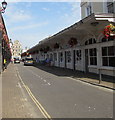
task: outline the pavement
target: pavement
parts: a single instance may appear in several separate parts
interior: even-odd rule
[[[45,70],[50,72],[54,74],[56,74],[60,76],[60,75],[63,76],[71,77],[75,79],[80,80],[80,81],[88,83],[93,85],[102,87],[110,89],[115,90],[115,77],[111,77],[102,75],[102,77],[101,75],[102,79],[100,82],[99,77],[99,75],[91,73],[86,73],[82,72],[69,69],[56,67],[52,66],[47,66],[38,64],[34,66]]]
[[[40,112],[36,107],[29,96],[28,97],[25,90],[24,92],[23,86],[21,84],[20,80],[17,75],[16,70],[16,68],[14,64],[9,64],[6,70],[2,72],[2,118],[43,118],[42,114]]]

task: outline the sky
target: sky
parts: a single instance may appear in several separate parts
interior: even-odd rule
[[[30,48],[39,43],[39,41],[40,41],[48,37],[53,35],[66,28],[77,22],[81,19],[80,2],[9,2],[5,12],[3,15],[9,38],[13,40],[11,41],[18,40],[21,42],[23,49],[26,47],[28,47]]]

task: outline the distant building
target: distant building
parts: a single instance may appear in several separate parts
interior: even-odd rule
[[[22,51],[22,47],[21,43],[17,40],[15,40],[12,46],[12,58],[19,57],[20,59]]]
[[[11,39],[9,41],[9,45],[11,49],[10,48],[12,54],[13,51],[12,46],[13,48],[13,43]]]
[[[102,13],[115,13],[115,2],[112,1],[114,0],[104,0],[104,2],[86,2],[86,0],[85,1],[84,3],[84,0],[82,0],[81,5],[81,19],[82,19],[92,14],[93,13],[97,14]]]

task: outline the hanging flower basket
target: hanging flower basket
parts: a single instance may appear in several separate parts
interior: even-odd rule
[[[104,29],[103,33],[106,38],[108,38],[110,36],[115,36],[115,26],[112,24],[108,25],[104,28]]]
[[[76,38],[71,38],[68,42],[68,43],[71,47],[77,44],[78,43]]]

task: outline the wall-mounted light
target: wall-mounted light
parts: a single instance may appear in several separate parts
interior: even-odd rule
[[[4,13],[7,6],[7,2],[4,0],[2,3],[2,7],[0,8],[0,12],[3,13]]]

